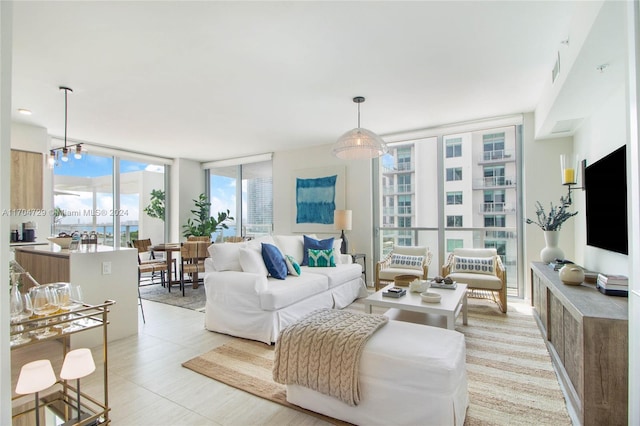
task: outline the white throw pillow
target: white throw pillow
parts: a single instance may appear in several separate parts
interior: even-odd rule
[[[214,243],[207,248],[214,267],[218,271],[243,271],[239,261],[239,257],[240,249],[246,247],[246,243]]]
[[[239,262],[244,272],[254,273],[265,276],[268,276],[268,271],[265,264],[261,253],[251,248],[241,248],[239,251]]]
[[[395,252],[392,256],[390,266],[394,268],[412,269],[421,270],[423,269],[424,256],[419,256],[400,254],[395,254]]]
[[[284,255],[290,255],[295,259],[297,263],[301,263],[303,258],[303,251],[304,245],[303,236],[299,235],[295,235],[291,236],[287,235],[277,235],[274,237],[277,246]]]
[[[496,264],[495,257],[470,257],[454,256],[453,265],[451,269],[451,273],[457,272],[464,273],[472,273],[492,275],[496,275]]]

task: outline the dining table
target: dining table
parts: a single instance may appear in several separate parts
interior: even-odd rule
[[[180,280],[177,277],[179,271],[175,271],[175,277],[176,279],[172,279],[172,275],[173,255],[174,252],[180,252],[181,248],[180,243],[162,243],[150,247],[149,250],[155,252],[164,252],[165,254],[167,266],[167,275],[168,277],[167,282],[169,286],[176,284],[180,284]]]

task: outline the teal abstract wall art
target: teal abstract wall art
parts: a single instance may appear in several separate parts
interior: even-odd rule
[[[296,204],[297,210],[296,219],[296,223],[309,223],[324,224],[328,225],[333,224],[333,217],[336,206],[336,187],[337,175],[308,179],[296,178]]]
[[[345,209],[346,193],[346,167],[341,165],[332,165],[321,167],[301,169],[293,171],[290,182],[291,200],[291,214],[290,218],[292,231],[300,233],[331,233],[335,232],[333,216],[335,210]]]

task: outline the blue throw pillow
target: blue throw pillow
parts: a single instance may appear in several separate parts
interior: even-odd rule
[[[286,263],[282,254],[279,249],[275,246],[271,244],[262,243],[262,256],[266,267],[270,275],[275,278],[283,280],[287,277],[288,270]]]
[[[332,237],[328,239],[322,240],[317,240],[308,236],[304,235],[304,242],[303,259],[301,265],[305,266],[308,265],[308,249],[323,250],[329,250],[333,248],[334,238]]]

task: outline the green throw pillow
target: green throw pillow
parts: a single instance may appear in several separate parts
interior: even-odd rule
[[[334,256],[334,249],[325,250],[309,249],[308,252],[308,267],[336,267]]]
[[[301,274],[301,270],[300,266],[296,261],[293,256],[287,255],[285,255],[285,259],[288,269],[289,274],[293,275],[294,276],[298,276]]]

